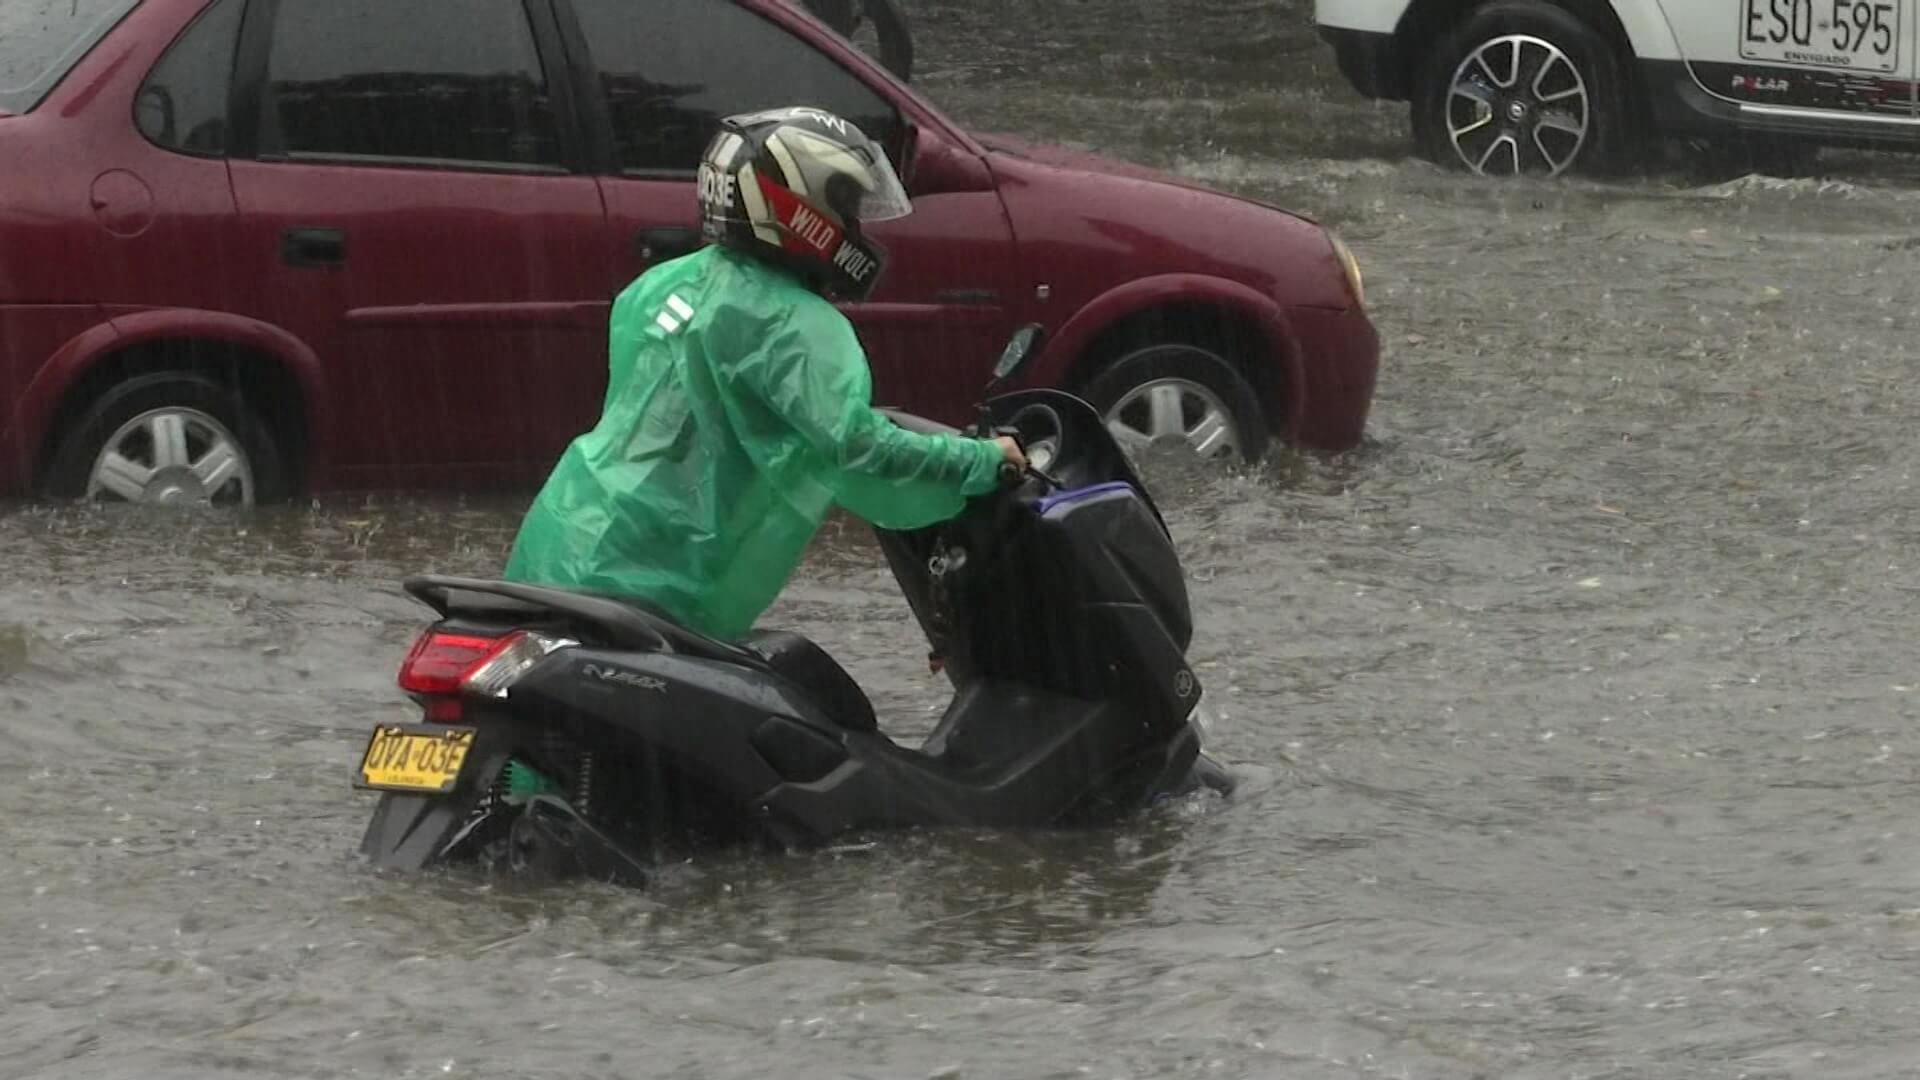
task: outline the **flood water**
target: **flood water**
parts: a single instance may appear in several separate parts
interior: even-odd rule
[[[381,495],[230,517],[0,505],[0,1077],[759,1077],[1824,1078],[1920,1076],[1920,667],[1914,283],[1920,265],[1920,160],[1829,154],[1813,178],[1704,177],[1685,169],[1615,182],[1489,185],[1409,159],[1402,111],[1348,93],[1296,2],[917,3],[921,84],[965,121],[1129,156],[1307,211],[1339,229],[1361,257],[1387,354],[1367,445],[1335,458],[1280,456],[1249,476],[1154,475],[1194,585],[1197,662],[1221,722],[1212,748],[1245,778],[1236,798],[1165,805],[1135,824],[1094,833],[913,835],[823,855],[714,857],[670,869],[654,890],[492,888],[474,876],[378,877],[351,854],[372,803],[346,779],[370,723],[406,715],[392,672],[425,613],[396,589],[409,572],[493,573],[504,556],[522,500]],[[943,697],[910,641],[912,620],[857,528],[833,526],[769,621],[818,637],[868,686],[891,731],[923,732]]]

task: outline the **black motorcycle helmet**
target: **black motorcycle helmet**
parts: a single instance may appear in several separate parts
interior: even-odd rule
[[[881,147],[845,119],[816,108],[792,107],[727,117],[706,150],[699,168],[698,185],[704,239],[761,257],[795,271],[815,289],[834,298],[858,300],[870,295],[885,266],[885,252],[862,234],[863,223],[899,218],[911,212],[911,202]]]

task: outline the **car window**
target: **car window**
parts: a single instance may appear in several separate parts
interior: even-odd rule
[[[140,1],[136,0],[0,0],[0,110],[22,114],[35,106],[83,55]]]
[[[561,162],[556,112],[521,0],[434,0],[432,4],[371,0],[280,0],[270,48],[260,144],[263,155],[302,158],[362,158],[501,166],[552,166]]]
[[[643,6],[627,0],[571,0],[608,101],[619,168],[628,172],[693,172],[719,118],[741,112],[787,105],[811,105],[842,115],[885,146],[895,148],[899,116],[888,102],[829,57],[766,18],[730,3],[707,0],[655,0]]]
[[[192,153],[220,155],[226,151],[227,99],[240,20],[245,7],[243,0],[215,0],[171,45],[152,70],[135,99],[136,124],[149,139],[165,148]]]

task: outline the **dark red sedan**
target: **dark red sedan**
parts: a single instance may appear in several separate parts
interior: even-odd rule
[[[605,381],[605,318],[612,295],[649,264],[695,244],[694,163],[716,117],[757,107],[807,103],[845,115],[889,146],[915,199],[916,213],[872,230],[893,254],[890,271],[872,301],[848,307],[873,361],[880,402],[947,420],[962,420],[1011,328],[1034,320],[1050,332],[1025,380],[1084,393],[1131,442],[1180,441],[1201,453],[1258,456],[1273,435],[1308,448],[1341,450],[1362,436],[1379,355],[1353,258],[1332,234],[1300,216],[1119,164],[967,132],[808,14],[773,0],[11,0],[0,6],[0,496],[33,492],[142,501],[246,502],[339,488],[500,486],[532,483],[596,416]]]

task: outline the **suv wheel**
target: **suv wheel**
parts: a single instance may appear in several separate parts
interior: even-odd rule
[[[1118,442],[1132,455],[1149,448],[1183,447],[1203,458],[1256,460],[1265,451],[1269,436],[1255,391],[1229,361],[1206,349],[1186,344],[1162,344],[1138,349],[1105,368],[1087,387],[1086,398],[1102,414]]]
[[[285,481],[277,448],[239,394],[204,376],[181,372],[164,372],[136,377],[114,386],[89,407],[63,438],[48,474],[46,488],[51,495],[105,501],[182,505],[199,504],[249,506],[285,495]]]
[[[1604,171],[1620,163],[1630,131],[1620,56],[1604,37],[1566,9],[1536,0],[1498,0],[1479,9],[1444,36],[1417,72],[1412,112],[1415,136],[1423,154],[1437,163],[1490,176],[1557,176],[1570,170]]]

